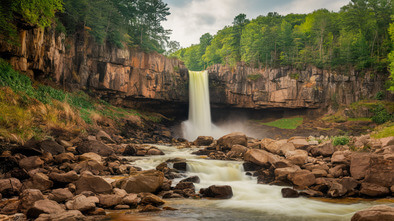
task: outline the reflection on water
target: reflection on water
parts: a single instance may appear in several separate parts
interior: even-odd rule
[[[258,184],[255,178],[245,175],[241,162],[229,161],[223,161],[203,159],[190,153],[197,149],[178,149],[166,146],[157,146],[166,154],[161,156],[139,157],[133,157],[135,160],[133,164],[144,169],[152,169],[162,162],[177,157],[187,159],[188,164],[186,176],[191,176],[196,175],[200,177],[201,183],[195,184],[197,192],[200,188],[205,188],[211,185],[231,185],[234,194],[231,199],[223,200],[213,200],[203,199],[199,200],[191,199],[166,199],[166,205],[179,209],[176,211],[164,211],[159,213],[139,214],[133,214],[129,216],[124,216],[115,220],[160,220],[290,220],[349,220],[356,211],[378,204],[386,204],[394,206],[393,200],[357,200],[349,201],[349,199],[344,200],[320,199],[316,200],[302,197],[298,198],[282,198],[281,191],[282,187]],[[180,179],[172,181],[174,186]]]

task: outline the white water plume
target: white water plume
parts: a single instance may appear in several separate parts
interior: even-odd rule
[[[211,119],[208,78],[208,71],[189,71],[189,119],[182,123],[182,127],[183,137],[188,140],[191,141],[195,140],[198,136],[211,136],[217,138],[227,133],[211,123]]]

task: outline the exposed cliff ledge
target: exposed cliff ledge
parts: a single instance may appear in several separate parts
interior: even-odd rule
[[[29,30],[20,30],[20,46],[11,46],[0,41],[0,56],[10,61],[14,68],[36,78],[43,77],[48,77],[59,83],[67,86],[90,89],[98,91],[106,91],[110,94],[116,94],[125,97],[139,99],[184,102],[188,101],[187,84],[187,70],[182,62],[176,59],[171,59],[157,53],[147,53],[128,47],[121,49],[113,47],[107,44],[101,45],[96,44],[87,34],[77,34],[71,37],[66,37],[62,34],[57,34],[51,29],[31,29]]]
[[[354,71],[346,73],[338,73],[320,69],[313,67],[309,67],[302,71],[289,68],[265,69],[259,69],[243,66],[239,66],[232,68],[221,65],[214,65],[208,69],[210,80],[210,95],[212,103],[220,106],[229,105],[234,107],[251,108],[259,109],[262,108],[321,108],[331,103],[344,104],[349,104],[355,101],[365,98],[370,98],[383,88],[385,76],[378,76],[367,73],[362,76]]]
[[[10,46],[0,41],[0,56],[9,60],[15,68],[37,78],[42,77],[48,77],[61,84],[73,88],[84,88],[100,92],[101,96],[106,96],[109,100],[121,102],[125,105],[143,107],[148,105],[150,110],[164,109],[181,109],[185,114],[188,97],[188,77],[187,70],[182,62],[176,59],[171,59],[157,53],[147,53],[126,47],[122,49],[116,48],[109,45],[98,45],[85,34],[78,34],[68,37],[57,34],[51,29],[32,29],[28,30],[20,30],[20,46]],[[265,108],[321,108],[330,103],[349,104],[360,99],[371,97],[383,88],[385,77],[367,73],[363,76],[353,71],[346,73],[338,73],[309,67],[302,71],[289,68],[267,69],[258,69],[240,65],[234,68],[221,65],[214,65],[208,69],[210,81],[210,91],[211,103],[218,106],[227,106],[258,109]],[[181,102],[182,106],[173,105]]]

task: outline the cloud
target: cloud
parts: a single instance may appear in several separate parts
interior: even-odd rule
[[[167,21],[161,23],[165,28],[173,30],[171,39],[180,42],[182,47],[187,47],[193,44],[198,44],[201,36],[205,33],[215,34],[226,25],[231,25],[234,17],[241,13],[245,13],[249,19],[257,17],[259,15],[265,15],[269,12],[277,12],[283,15],[291,13],[308,13],[321,8],[326,8],[329,10],[338,11],[343,6],[347,4],[349,0],[265,0],[246,0],[242,1],[236,0],[163,0],[170,8],[171,15],[167,17]]]

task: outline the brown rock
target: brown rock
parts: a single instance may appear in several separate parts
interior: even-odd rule
[[[49,214],[42,214],[34,221],[47,221],[51,220],[62,221],[81,221],[86,220],[86,218],[80,211],[76,210],[67,210],[69,211],[64,211],[59,213]]]
[[[350,172],[352,177],[359,180],[364,178],[367,170],[370,165],[370,162],[371,154],[365,153],[353,153],[351,156]]]
[[[17,199],[12,199],[8,200],[0,201],[0,213],[2,214],[6,214],[10,215],[14,214],[18,212],[19,204],[20,206],[20,201]]]
[[[82,212],[94,210],[96,207],[96,203],[99,203],[99,199],[97,197],[93,196],[86,197],[85,195],[79,195],[70,200],[65,204],[67,209],[70,210],[78,210]]]
[[[344,165],[338,165],[334,167],[329,169],[329,174],[336,178],[341,176],[343,175],[343,171]]]
[[[192,176],[187,178],[186,178],[180,181],[181,182],[187,182],[196,183],[200,183],[200,178],[197,176]]]
[[[218,146],[222,147],[220,148],[231,149],[233,145],[238,144],[246,147],[247,145],[247,138],[245,134],[239,132],[235,132],[235,133],[228,134],[220,138],[219,139],[217,142]]]
[[[21,203],[20,205],[20,209],[23,213],[27,213],[26,212],[34,203],[35,202],[39,200],[43,200],[44,199],[44,195],[42,194],[40,190],[36,189],[25,189],[21,194],[19,197]]]
[[[130,209],[130,206],[128,205],[117,205],[113,208],[116,210],[123,210]]]
[[[332,181],[330,184],[330,188],[327,193],[327,195],[334,198],[338,197],[342,197],[343,196],[347,193],[347,189],[341,184],[335,181]]]
[[[79,177],[75,171],[70,171],[66,173],[59,173],[53,172],[49,174],[49,178],[55,182],[60,183],[70,183],[75,181],[79,179]]]
[[[75,157],[73,153],[67,152],[68,153],[63,153],[55,156],[55,162],[59,164],[61,164],[65,162],[70,162],[75,161]]]
[[[141,199],[142,198],[139,198],[137,194],[131,193],[129,194],[127,194],[124,198],[123,196],[122,203],[128,205],[129,205],[133,207],[135,207],[140,203]]]
[[[287,181],[288,179],[288,175],[300,170],[301,170],[298,166],[294,166],[292,167],[278,168],[274,170],[275,178],[278,180]]]
[[[293,143],[296,149],[306,149],[309,145],[308,141],[306,139],[302,138],[295,138],[297,139],[292,139],[288,141],[291,143]]]
[[[174,189],[181,189],[179,190],[187,189],[191,189],[195,190],[195,187],[193,183],[191,182],[179,182],[175,187]]]
[[[109,156],[113,154],[114,152],[112,148],[106,145],[99,141],[96,141],[92,140],[90,141],[83,141],[77,144],[77,146],[76,151],[81,154],[87,153],[91,152],[99,154],[101,156]]]
[[[298,165],[302,165],[306,163],[308,158],[308,153],[306,151],[302,150],[296,150],[294,151],[288,151],[285,156],[286,156],[286,159],[292,163]]]
[[[321,177],[326,177],[327,175],[327,171],[322,169],[313,169],[312,172],[315,176],[316,178]]]
[[[24,184],[30,188],[35,188],[40,190],[43,191],[50,189],[53,185],[53,183],[49,178],[48,176],[42,173],[35,173],[33,176],[31,181]]]
[[[115,141],[111,138],[112,137],[105,132],[106,131],[101,130],[96,134],[96,136],[97,140],[110,143],[115,143]]]
[[[161,211],[161,209],[156,207],[149,204],[144,206],[139,207],[139,212],[154,212]]]
[[[96,153],[90,152],[89,153],[85,153],[79,156],[79,160],[81,161],[90,160],[94,160],[101,164],[103,163],[103,160],[101,156]]]
[[[106,181],[102,178],[97,176],[92,175],[92,174],[85,173],[75,182],[76,188],[76,194],[82,193],[84,191],[91,191],[97,194],[104,193],[108,193],[112,191],[112,186]]]
[[[156,148],[153,147],[149,149],[146,153],[146,155],[164,155],[164,153],[160,150]]]
[[[334,152],[331,158],[331,163],[336,164],[350,164],[350,158],[351,152],[349,151],[337,151],[335,152]]]
[[[153,192],[156,192],[163,184],[164,179],[164,175],[162,172],[154,170],[149,170],[145,171],[142,171],[130,176],[130,177],[117,181],[115,185],[117,187],[125,190],[129,193]]]
[[[314,184],[315,182],[315,176],[310,171],[306,170],[299,170],[292,173],[291,172],[288,176],[288,178],[294,185],[302,187],[308,187]]]
[[[57,143],[56,141],[48,139],[43,141],[38,144],[40,148],[43,152],[48,152],[52,154],[53,155],[57,155],[65,152],[65,148]]]
[[[214,138],[210,136],[198,136],[196,140],[193,143],[194,145],[199,146],[207,146],[211,145],[214,141]]]
[[[65,202],[66,201],[72,198],[73,198],[74,195],[69,191],[70,190],[66,188],[62,188],[60,189],[56,189],[52,190],[51,194],[48,197],[48,199],[53,200],[59,203]]]
[[[388,205],[377,205],[372,207],[356,212],[351,219],[351,221],[390,221],[394,220],[394,207],[386,206]]]
[[[97,197],[99,198],[99,203],[102,207],[106,208],[110,208],[122,203],[122,197],[118,195],[112,194],[101,194]]]
[[[289,188],[283,188],[281,189],[282,197],[285,198],[298,198],[299,196],[298,192],[296,190]]]
[[[380,197],[388,195],[390,191],[389,190],[387,187],[381,186],[376,184],[368,183],[365,182],[361,184],[360,194],[366,195],[372,197]]]
[[[318,145],[317,147],[313,147],[310,151],[313,156],[320,156],[326,157],[330,156],[334,153],[335,149],[331,142],[332,141],[328,141]]]
[[[383,155],[372,155],[370,158],[370,164],[368,168],[366,169],[365,174],[365,182],[377,184],[382,186],[389,187],[394,184],[394,159],[392,158],[385,158],[386,155],[382,156]]]
[[[245,153],[244,158],[245,161],[253,163],[261,166],[266,167],[270,166],[270,154],[266,151],[258,149],[250,149]]]
[[[6,179],[0,179],[0,194],[4,197],[12,196],[18,194],[22,186],[21,182],[18,179],[14,178],[10,178]]]
[[[200,193],[204,196],[206,197],[210,197],[222,199],[228,199],[232,197],[233,195],[232,189],[231,186],[225,185],[221,186],[213,185],[206,188],[200,189]]]
[[[81,173],[85,171],[89,171],[96,175],[97,175],[101,173],[105,170],[105,167],[100,163],[95,160],[86,160],[77,164],[74,168],[75,171],[79,173]]]
[[[64,212],[64,208],[60,206],[57,202],[50,200],[45,199],[43,200],[39,200],[34,202],[33,206],[27,211],[27,217],[32,218],[37,218],[40,214],[45,213],[50,214],[54,214],[62,212]]]
[[[32,157],[27,157],[19,161],[19,166],[24,169],[28,171],[42,166],[45,163],[37,156],[30,156]]]
[[[155,206],[159,206],[164,204],[166,202],[159,197],[151,193],[140,193],[141,201],[142,204],[150,204]]]
[[[391,146],[389,145],[394,145],[394,136],[390,136],[392,137],[381,138],[380,141],[381,141],[382,147]]]

